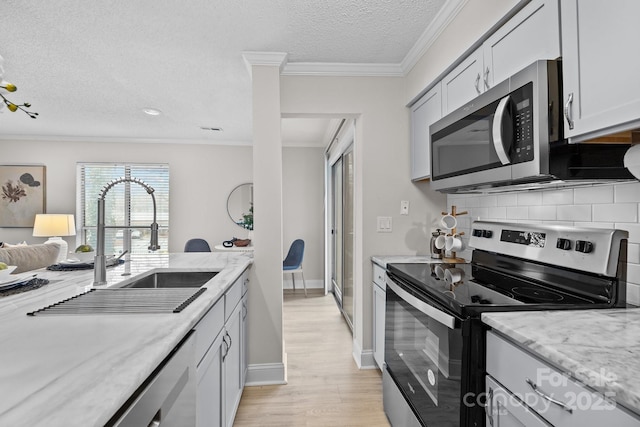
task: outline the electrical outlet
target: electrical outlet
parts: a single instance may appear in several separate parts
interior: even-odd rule
[[[377,217],[377,232],[392,232],[392,217]]]
[[[409,213],[409,201],[403,201],[405,200],[401,201],[400,214],[403,215],[408,215]]]

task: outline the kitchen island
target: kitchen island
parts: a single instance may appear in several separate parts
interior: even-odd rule
[[[541,359],[564,374],[611,400],[615,406],[621,406],[633,413],[640,421],[640,309],[587,310],[582,311],[568,310],[530,312],[482,313],[482,321],[518,347]]]
[[[166,255],[152,255],[135,257],[121,265],[107,269],[107,287],[117,287],[141,274],[156,270],[169,271],[214,271],[219,272],[204,285],[205,291],[180,313],[156,314],[92,314],[27,316],[27,313],[90,290],[93,282],[93,270],[56,272],[44,270],[33,271],[41,278],[49,279],[50,283],[42,288],[0,299],[0,426],[101,426],[107,422],[180,342],[253,261],[249,254],[217,253],[182,253]]]

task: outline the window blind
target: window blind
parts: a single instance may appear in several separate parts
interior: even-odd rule
[[[101,163],[78,163],[78,183],[79,193],[76,216],[81,229],[80,237],[81,243],[88,244],[95,248],[97,236],[97,202],[102,189],[111,181],[122,177],[129,178],[138,178],[153,188],[156,201],[156,220],[159,226],[159,242],[161,249],[157,252],[168,253],[169,225],[169,166],[165,164]],[[118,254],[127,249],[132,254],[147,253],[150,236],[150,226],[153,221],[153,200],[143,187],[135,183],[124,182],[116,185],[109,190],[105,198],[105,254]]]

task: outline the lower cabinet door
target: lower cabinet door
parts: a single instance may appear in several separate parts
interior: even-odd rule
[[[374,344],[373,348],[375,361],[381,371],[384,369],[384,349],[385,327],[385,317],[386,295],[386,291],[374,283],[373,285],[374,293]]]
[[[486,426],[491,427],[547,427],[551,426],[525,405],[517,398],[502,387],[490,377],[486,376],[486,399],[487,403],[486,408]]]
[[[247,332],[248,316],[248,297],[246,293],[245,293],[241,301],[241,309],[242,323],[240,331],[241,333],[241,370],[242,374],[241,381],[241,387],[244,388],[245,383],[248,370],[248,336]]]
[[[222,359],[227,347],[225,341],[223,341],[224,333],[224,329],[214,341],[197,368],[196,418],[196,423],[197,427],[220,427],[223,425],[222,421]]]
[[[223,355],[224,385],[225,425],[231,427],[233,423],[242,392],[242,380],[243,372],[241,360],[241,340],[242,312],[242,304],[240,303],[236,307],[225,325],[228,348],[227,352]]]

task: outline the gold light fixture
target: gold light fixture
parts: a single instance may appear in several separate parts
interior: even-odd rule
[[[38,117],[38,113],[30,111],[26,109],[31,107],[30,103],[26,102],[22,104],[17,104],[12,102],[5,97],[2,90],[9,92],[14,92],[18,89],[15,85],[2,79],[4,72],[3,66],[2,65],[4,61],[1,55],[0,58],[0,97],[2,98],[2,102],[0,105],[0,109],[6,105],[8,110],[12,112],[19,110],[23,111],[30,117],[34,119]]]

